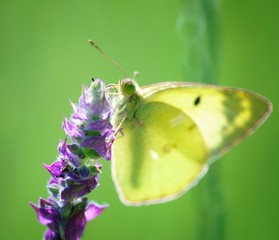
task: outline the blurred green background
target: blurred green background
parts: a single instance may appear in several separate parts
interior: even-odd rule
[[[56,158],[58,139],[66,137],[61,129],[63,115],[69,116],[71,112],[69,100],[77,101],[84,83],[89,84],[91,77],[100,77],[108,83],[115,83],[123,77],[122,73],[95,50],[87,44],[87,39],[92,38],[108,53],[120,63],[128,73],[138,70],[142,75],[137,79],[140,85],[162,81],[185,80],[185,63],[183,57],[185,46],[185,34],[198,34],[195,30],[184,33],[180,20],[185,0],[168,0],[160,1],[150,0],[134,1],[122,0],[114,1],[110,0],[54,1],[17,0],[13,1],[2,0],[0,11],[1,36],[0,41],[0,85],[1,123],[0,127],[1,165],[1,210],[0,239],[40,239],[46,228],[38,223],[34,212],[28,204],[29,201],[37,203],[39,196],[47,197],[45,185],[50,176],[43,167],[42,163],[50,164]],[[224,216],[222,228],[224,239],[234,240],[261,239],[277,240],[279,233],[279,206],[278,179],[279,161],[277,145],[279,116],[277,107],[279,100],[278,88],[279,38],[279,2],[274,0],[260,1],[223,0],[218,2],[220,34],[221,39],[216,43],[219,47],[219,84],[247,88],[258,92],[270,99],[274,105],[274,111],[270,118],[256,133],[211,166],[211,170],[218,168],[219,178],[223,201],[220,205]],[[88,198],[101,202],[107,202],[111,205],[102,215],[88,224],[83,239],[180,239],[201,240],[201,233],[206,231],[202,226],[211,225],[211,219],[204,216],[204,206],[210,210],[212,198],[206,189],[208,176],[205,176],[198,186],[177,200],[164,204],[145,207],[126,207],[120,203],[110,176],[110,162],[101,161],[104,165],[99,188],[91,193]],[[194,15],[194,21],[199,21],[199,15]],[[193,75],[192,81],[199,80],[198,76]]]

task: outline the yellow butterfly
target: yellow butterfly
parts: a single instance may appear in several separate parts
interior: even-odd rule
[[[114,99],[115,111],[113,122],[114,128],[121,129],[112,147],[112,175],[122,202],[128,205],[145,205],[164,202],[174,199],[180,196],[196,184],[208,170],[208,165],[252,133],[262,124],[272,111],[272,105],[270,101],[258,94],[248,90],[197,83],[171,82],[158,83],[140,88],[133,78],[126,78],[114,87],[118,89]]]

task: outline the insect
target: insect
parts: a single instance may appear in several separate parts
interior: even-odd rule
[[[123,136],[117,138],[112,147],[112,170],[113,178],[122,201],[129,205],[143,205],[167,201],[177,198],[196,184],[207,171],[209,164],[252,133],[261,125],[271,112],[272,106],[267,99],[256,93],[247,90],[235,88],[193,83],[175,82],[158,83],[140,88],[133,79],[123,79],[117,87],[119,93],[116,97],[117,106],[113,122],[114,128],[121,127]]]
[[[121,80],[119,84],[112,86],[118,90],[114,98],[115,113],[112,119],[114,129],[121,129],[121,136],[117,137],[112,147],[112,171],[113,179],[122,202],[128,205],[145,205],[173,200],[180,196],[196,184],[207,171],[210,163],[221,156],[256,130],[266,119],[272,111],[272,103],[264,97],[252,91],[236,88],[196,83],[176,82],[166,82],[140,87],[133,77]]]

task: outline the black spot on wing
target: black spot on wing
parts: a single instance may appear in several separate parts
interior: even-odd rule
[[[201,96],[200,96],[196,97],[196,99],[194,101],[194,105],[196,106],[200,104],[201,100]]]

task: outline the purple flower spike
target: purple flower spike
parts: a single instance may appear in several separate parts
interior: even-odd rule
[[[94,202],[88,203],[86,195],[99,186],[99,176],[102,166],[96,160],[102,158],[109,160],[111,156],[111,147],[115,138],[115,132],[110,122],[113,112],[107,96],[105,83],[97,78],[89,87],[84,87],[82,94],[77,104],[71,103],[73,109],[73,113],[70,119],[64,118],[62,127],[67,136],[65,140],[61,141],[58,146],[58,150],[59,154],[56,161],[49,165],[43,165],[51,174],[52,176],[48,183],[47,188],[50,196],[47,200],[40,198],[38,205],[30,203],[37,215],[39,222],[48,227],[44,235],[44,240],[80,240],[83,234],[87,222],[97,217],[108,205],[100,205]],[[72,140],[67,144],[67,138]]]
[[[36,212],[40,223],[44,225],[48,225],[49,229],[45,233],[45,239],[49,239],[52,240],[56,239],[75,240],[79,240],[83,234],[85,226],[88,221],[92,220],[100,214],[108,205],[100,205],[92,202],[87,205],[87,199],[85,198],[76,204],[66,205],[60,208],[54,200],[48,201],[49,200],[40,199],[37,207],[34,203],[30,203]],[[64,230],[58,227],[60,226],[64,226]]]

